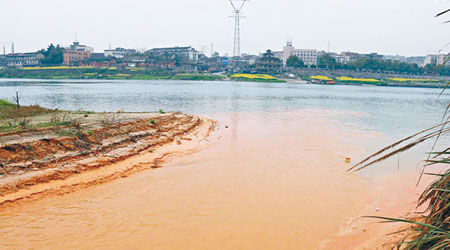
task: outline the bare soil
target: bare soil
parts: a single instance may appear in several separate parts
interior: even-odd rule
[[[169,113],[165,114],[153,113],[92,113],[88,115],[81,113],[67,113],[63,114],[65,120],[76,121],[63,125],[52,126],[46,128],[24,129],[19,131],[0,133],[0,197],[14,193],[32,186],[57,180],[63,180],[73,175],[99,168],[121,161],[145,151],[153,152],[156,147],[175,142],[181,144],[184,139],[188,140],[187,135],[204,122],[201,118],[194,116],[177,113]],[[39,124],[47,122],[54,118],[54,114],[43,114],[31,118],[30,124]],[[158,167],[156,161],[153,167]]]

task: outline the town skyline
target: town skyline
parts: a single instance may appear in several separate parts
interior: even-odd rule
[[[233,45],[233,20],[227,17],[233,12],[228,1],[217,1],[195,0],[190,2],[174,1],[150,4],[135,0],[124,6],[115,1],[97,1],[93,3],[82,0],[75,6],[50,0],[37,1],[21,0],[15,1],[5,0],[11,8],[19,8],[25,4],[31,7],[21,11],[18,15],[19,21],[9,22],[18,16],[11,12],[4,12],[0,18],[0,23],[9,23],[0,27],[0,40],[8,49],[13,40],[18,51],[35,51],[52,43],[67,46],[73,42],[77,32],[78,40],[95,48],[96,51],[102,51],[110,46],[140,49],[190,45],[200,50],[203,45],[210,51],[211,44],[214,44],[214,50],[224,54],[232,55]],[[386,0],[375,3],[360,3],[351,0],[343,1],[338,4],[328,0],[298,2],[290,0],[281,0],[276,3],[266,0],[254,0],[247,5],[244,14],[247,18],[243,20],[241,25],[242,53],[257,54],[269,48],[277,51],[290,38],[298,48],[326,50],[330,41],[330,51],[340,52],[351,51],[362,53],[376,53],[388,55],[416,56],[436,53],[450,41],[450,37],[445,32],[445,25],[438,25],[444,21],[433,16],[446,3],[436,0],[431,3],[422,1],[398,1],[389,4],[392,8],[384,11],[381,7]],[[123,19],[121,14],[133,14],[133,19]],[[402,5],[407,3],[409,7],[407,12],[403,11]],[[82,19],[77,13],[83,13]],[[369,13],[372,18],[366,18]]]

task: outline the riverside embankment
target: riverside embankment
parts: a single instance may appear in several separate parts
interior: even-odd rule
[[[194,145],[200,143],[214,126],[213,122],[198,117],[176,113],[163,114],[149,113],[122,113],[118,114],[108,113],[91,113],[87,115],[65,112],[57,114],[71,121],[66,125],[41,129],[22,129],[18,131],[0,133],[0,140],[2,144],[0,148],[0,206],[9,204],[19,200],[34,199],[38,196],[44,196],[50,193],[63,193],[78,186],[83,187],[104,182],[125,176],[129,173],[144,169],[160,167],[165,157],[175,152],[194,149],[185,146],[186,142]],[[42,122],[56,114],[27,117],[31,123],[38,121]],[[133,164],[126,164],[122,162],[132,159],[143,159]],[[177,149],[167,150],[171,144],[178,145]]]

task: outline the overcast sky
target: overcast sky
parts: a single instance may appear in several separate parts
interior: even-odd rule
[[[205,45],[209,54],[211,43],[220,54],[232,53],[234,21],[230,16],[233,12],[228,0],[78,0],[0,0],[0,43],[6,44],[8,53],[11,47],[10,43],[14,40],[16,51],[35,51],[52,43],[68,45],[75,39],[75,32],[81,43],[93,46],[97,52],[108,48],[110,42],[113,47],[146,48],[191,45],[198,49]],[[329,40],[331,51],[379,52],[384,54],[415,55],[422,55],[436,52],[450,42],[450,24],[444,25],[445,18],[434,18],[435,13],[450,7],[449,0],[252,0],[244,7],[244,14],[247,18],[241,21],[241,52],[246,53],[257,53],[268,49],[281,50],[287,39],[291,39],[297,48],[310,48],[326,50]],[[443,52],[450,52],[450,47]]]

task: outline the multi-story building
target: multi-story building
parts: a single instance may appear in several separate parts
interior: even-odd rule
[[[75,66],[80,64],[81,63],[87,63],[91,55],[91,52],[89,51],[79,51],[75,50],[65,49],[63,55],[64,61],[64,65],[69,66]]]
[[[78,42],[74,42],[74,43],[64,50],[63,56],[64,60],[64,65],[69,66],[73,66],[78,65],[81,63],[87,63],[91,55],[94,51],[92,47],[89,47],[85,45],[82,45]]]
[[[424,65],[441,65],[450,66],[450,55],[447,55],[440,54],[436,55],[427,55],[424,60]]]
[[[39,65],[40,59],[44,58],[43,54],[37,53],[18,53],[16,54],[10,54],[5,57],[5,60],[6,66],[11,67],[24,67],[35,66]]]
[[[152,57],[158,57],[162,59],[166,59],[171,58],[175,59],[179,62],[182,62],[197,63],[199,59],[199,52],[195,49],[189,46],[190,47],[179,47],[159,48],[155,48],[150,50],[146,52],[148,54]]]
[[[441,65],[450,66],[450,59],[449,55],[442,55],[442,54],[437,57],[437,65]]]
[[[330,56],[334,58],[336,62],[342,64],[346,64],[350,62],[350,58],[349,56],[335,53],[328,53]]]
[[[286,46],[283,49],[283,65],[286,65],[287,59],[291,56],[295,56],[301,59],[305,64],[306,65],[317,65],[318,59],[318,51],[314,49],[297,49],[293,47],[292,42],[288,41]]]
[[[133,49],[117,48],[115,49],[109,49],[104,51],[104,55],[107,57],[111,57],[120,58],[120,59],[133,54],[136,54],[137,51]]]
[[[437,63],[437,61],[438,55],[427,55],[424,60],[424,65],[436,65]]]
[[[416,56],[414,57],[407,57],[406,60],[407,63],[417,64],[419,67],[423,67],[424,65],[424,63],[425,57],[421,56]]]
[[[258,59],[255,64],[257,72],[262,73],[270,74],[271,73],[276,73],[280,72],[281,68],[282,68],[283,64],[282,60],[276,58],[271,50],[267,50],[266,53],[264,53],[263,57]]]
[[[275,57],[281,60],[283,60],[283,51],[274,51],[273,53]]]
[[[344,56],[349,58],[349,62],[354,62],[363,56],[358,53],[354,52],[343,52],[339,55]]]
[[[94,53],[94,49],[91,47],[84,45],[82,45],[78,42],[73,42],[73,44],[69,46],[68,50],[79,51],[89,51],[90,53]]]

